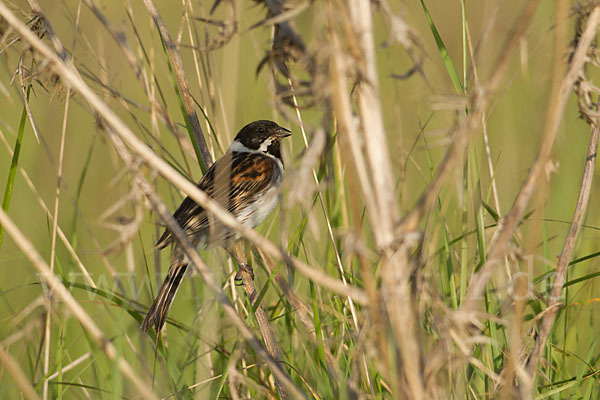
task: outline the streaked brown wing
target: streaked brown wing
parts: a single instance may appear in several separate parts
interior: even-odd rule
[[[253,202],[257,198],[267,189],[278,171],[274,160],[267,156],[254,153],[235,152],[227,154],[215,162],[199,182],[197,186],[211,197],[227,207],[229,211],[237,217],[243,206]],[[198,243],[193,239],[202,235],[208,231],[210,225],[208,216],[202,207],[193,201],[190,197],[186,197],[173,215],[179,224],[184,230],[193,243]],[[155,245],[160,249],[164,248],[174,241],[168,227]]]

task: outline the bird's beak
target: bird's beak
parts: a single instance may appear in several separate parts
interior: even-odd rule
[[[286,128],[280,127],[277,129],[276,136],[279,138],[283,138],[291,136],[292,132]]]

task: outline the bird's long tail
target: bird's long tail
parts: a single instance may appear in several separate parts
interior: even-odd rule
[[[152,325],[155,327],[157,333],[160,331],[165,323],[167,315],[184,276],[188,267],[188,264],[177,263],[177,264],[172,265],[154,301],[141,325],[141,330],[146,333]]]

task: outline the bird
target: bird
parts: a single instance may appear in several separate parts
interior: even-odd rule
[[[219,203],[231,213],[244,225],[252,229],[259,225],[272,211],[277,204],[280,196],[280,189],[284,176],[284,165],[281,155],[281,140],[291,135],[291,131],[270,120],[258,120],[245,125],[238,133],[224,155],[213,163],[198,183],[197,187]],[[219,245],[229,251],[241,238],[239,233],[222,224],[188,196],[174,212],[173,216],[193,245],[199,250]],[[178,246],[171,231],[167,228],[154,246],[161,250],[174,243],[174,249],[168,273],[154,301],[140,327],[146,333],[153,325],[157,333],[161,331],[178,289],[188,268],[189,261]],[[239,272],[235,279],[240,279]]]

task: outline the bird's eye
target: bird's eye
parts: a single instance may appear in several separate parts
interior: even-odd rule
[[[261,127],[258,128],[259,133],[265,133],[266,131],[266,129],[265,128],[261,126]]]

